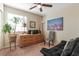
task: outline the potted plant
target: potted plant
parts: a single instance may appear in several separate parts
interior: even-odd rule
[[[3,32],[6,33],[10,33],[12,28],[7,22],[3,27]]]
[[[20,21],[19,17],[14,17],[10,20],[15,24],[14,30],[14,34],[16,31],[16,26]]]
[[[3,28],[2,31],[6,34],[7,33],[11,34],[10,33],[12,28],[11,27],[7,22],[4,26],[3,24]],[[3,36],[4,40],[4,42],[3,45],[5,49],[5,35]]]

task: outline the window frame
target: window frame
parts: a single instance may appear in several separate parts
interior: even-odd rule
[[[25,32],[25,30],[26,30],[27,33],[27,26],[24,29],[23,24],[21,24],[21,23],[23,23],[23,22],[27,24],[27,17],[26,16],[20,14],[20,15],[16,14],[16,13],[7,12],[7,23],[9,23],[10,24],[9,20],[10,21],[10,18],[9,17],[10,17],[9,15],[12,14],[11,16],[14,15],[13,17],[15,16],[15,17],[19,16],[19,17],[22,17],[23,19],[22,22],[19,24],[22,25],[22,27],[17,26],[19,25],[18,23],[16,27],[16,32]],[[18,30],[18,28],[21,28]],[[11,25],[12,27],[14,27]],[[11,32],[13,32],[12,30]],[[20,19],[21,20],[21,18]],[[16,15],[17,15],[17,16]],[[18,28],[17,27],[18,27]],[[25,29],[26,28],[26,29]]]

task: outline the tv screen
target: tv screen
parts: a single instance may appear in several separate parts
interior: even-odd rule
[[[58,17],[60,18],[51,19],[47,21],[47,29],[50,30],[63,30],[63,17]]]

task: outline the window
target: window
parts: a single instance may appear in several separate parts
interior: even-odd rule
[[[27,27],[23,27],[23,23],[25,23],[26,25],[27,21],[27,17],[25,16],[18,15],[16,14],[8,13],[8,25],[9,23],[14,31],[15,26],[15,25],[12,20],[14,16],[15,17],[19,19],[19,21],[16,26],[16,31],[15,29],[16,32],[20,32],[27,31]]]

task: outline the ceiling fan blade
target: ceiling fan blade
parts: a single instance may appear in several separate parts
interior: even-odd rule
[[[33,3],[39,5],[42,3]]]
[[[42,6],[51,7],[53,7],[53,5],[49,4],[42,4]]]
[[[41,7],[40,10],[41,13],[43,11]]]
[[[30,10],[38,6],[34,6],[28,9],[30,9]]]

